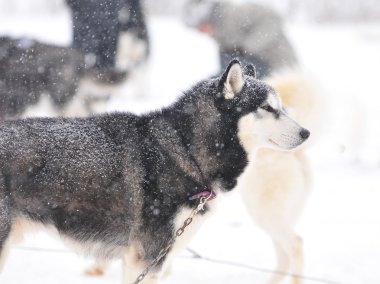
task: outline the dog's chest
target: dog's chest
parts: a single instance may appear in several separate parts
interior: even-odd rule
[[[176,238],[176,240],[172,249],[172,253],[175,255],[186,247],[187,245],[195,235],[203,224],[205,220],[211,216],[215,210],[217,205],[218,200],[212,200],[207,203],[208,211],[204,214],[199,213],[192,217],[192,221],[184,230],[183,234]],[[179,229],[184,226],[185,221],[192,215],[194,208],[183,207],[185,208],[180,209],[177,214],[174,220],[174,224],[175,232]]]

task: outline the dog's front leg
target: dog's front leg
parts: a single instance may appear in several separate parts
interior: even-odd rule
[[[98,260],[97,262],[87,269],[85,270],[85,274],[89,276],[99,277],[104,275],[110,264],[110,261],[104,260]]]
[[[123,280],[122,284],[133,284],[137,278],[150,264],[152,260],[147,260],[141,257],[141,250],[139,245],[132,245],[124,256],[123,259]],[[162,275],[162,264],[152,268],[143,280],[138,283],[143,284],[157,284]]]

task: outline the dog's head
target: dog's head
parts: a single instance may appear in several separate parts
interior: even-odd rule
[[[264,82],[256,79],[256,72],[253,65],[247,65],[243,70],[238,60],[234,59],[229,65],[218,81],[219,95],[217,104],[222,113],[228,113],[228,115],[235,118],[238,123],[238,135],[241,143],[245,150],[249,153],[260,147],[268,147],[278,149],[289,150],[295,148],[308,139],[310,132],[301,126],[287,115],[282,106],[281,100],[273,88]]]

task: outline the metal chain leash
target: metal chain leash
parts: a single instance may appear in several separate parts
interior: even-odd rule
[[[204,209],[205,206],[208,201],[213,198],[214,194],[211,190],[209,195],[206,197],[202,197],[199,199],[199,203],[196,208],[192,211],[188,218],[184,221],[183,225],[178,229],[176,231],[175,235],[171,238],[166,247],[161,250],[160,251],[156,258],[152,261],[136,279],[133,283],[133,284],[137,284],[141,282],[145,278],[152,268],[153,268],[157,265],[160,260],[168,254],[174,243],[176,239],[182,235],[187,227],[192,223],[194,216]]]

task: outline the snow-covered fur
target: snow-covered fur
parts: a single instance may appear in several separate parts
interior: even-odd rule
[[[280,99],[269,85],[256,79],[253,66],[247,66],[243,71],[238,60],[233,60],[221,77],[200,82],[191,89],[174,104],[163,110],[139,116],[128,113],[118,113],[81,119],[42,118],[8,121],[0,126],[0,257],[4,256],[6,244],[20,220],[41,224],[46,227],[55,228],[63,238],[72,241],[85,252],[99,259],[123,258],[125,262],[124,283],[131,283],[169,241],[190,211],[199,201],[188,198],[206,190],[204,185],[209,184],[215,192],[222,194],[235,188],[237,180],[247,167],[249,155],[259,146],[268,146],[285,149],[295,148],[308,138],[309,132],[300,126],[283,112]],[[142,283],[157,283],[162,271],[176,252],[185,246],[216,202],[212,201],[200,215],[196,216],[189,229],[177,240],[167,256],[152,271]]]
[[[280,69],[297,65],[297,59],[294,51],[289,41],[286,36],[282,19],[273,9],[260,4],[247,2],[241,3],[234,3],[224,0],[220,1],[212,0],[188,0],[183,13],[184,21],[191,27],[193,27],[212,36],[218,44],[222,71],[232,58],[237,58],[246,64],[251,63],[256,66],[259,79],[268,76],[273,72]]]
[[[312,174],[309,164],[309,160],[305,152],[305,147],[310,143],[306,143],[292,152],[277,151],[269,149],[259,149],[254,158],[254,162],[250,164],[240,179],[239,186],[243,200],[254,221],[266,232],[270,235],[275,248],[278,264],[276,271],[287,272],[297,275],[302,275],[303,269],[303,249],[302,238],[296,233],[294,228],[297,220],[302,212],[310,192]],[[310,79],[299,71],[289,70],[266,79],[281,97],[284,107],[288,109],[289,113],[313,132],[312,138],[313,142],[318,138],[323,123],[324,109],[321,109],[324,105],[321,94],[317,93],[317,89]],[[278,283],[284,278],[285,274],[276,274],[270,283]],[[291,283],[301,283],[300,278],[293,278]]]

